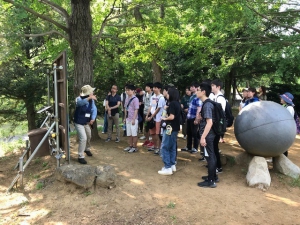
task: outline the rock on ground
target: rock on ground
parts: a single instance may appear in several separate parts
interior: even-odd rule
[[[106,166],[102,166],[80,165],[74,165],[68,164],[70,165],[65,165],[58,168],[57,169],[55,173],[55,176],[57,180],[69,182],[73,183],[81,187],[86,188],[90,188],[95,184],[101,187],[108,188],[116,187],[115,186],[115,182],[116,176],[114,167],[108,165]]]
[[[264,157],[254,156],[249,165],[248,172],[246,177],[248,185],[254,187],[264,190],[268,189],[270,187],[271,179],[269,172],[267,163]]]
[[[296,179],[299,178],[300,174],[300,168],[291,161],[283,154],[279,155],[281,156],[275,157],[273,159],[273,168],[277,170],[278,171],[283,174],[291,177]]]

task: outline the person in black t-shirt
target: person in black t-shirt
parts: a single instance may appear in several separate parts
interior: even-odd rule
[[[201,178],[205,181],[197,183],[199,187],[208,187],[215,188],[216,186],[215,182],[218,182],[218,178],[216,172],[217,161],[214,149],[214,140],[216,135],[212,128],[213,123],[215,119],[214,110],[214,105],[208,97],[210,94],[212,89],[210,85],[206,83],[202,83],[197,91],[197,97],[200,98],[203,103],[201,110],[200,132],[200,145],[204,153],[204,156],[207,162],[208,170],[208,176],[204,176]]]
[[[162,143],[161,146],[161,150],[162,158],[164,163],[164,167],[157,172],[161,175],[172,175],[176,170],[175,162],[176,158],[176,150],[177,136],[180,129],[180,117],[181,107],[179,101],[180,96],[179,92],[176,88],[172,87],[168,89],[168,93],[167,97],[169,101],[169,106],[167,109],[167,117],[163,117],[162,119],[166,124],[166,128],[163,133]]]
[[[121,98],[117,93],[117,87],[116,85],[112,85],[111,91],[111,95],[108,95],[106,99],[107,118],[108,122],[108,137],[105,142],[109,142],[111,140],[112,136],[112,125],[114,122],[116,129],[116,134],[117,136],[115,142],[119,142],[120,140],[119,120],[119,107],[121,103]]]

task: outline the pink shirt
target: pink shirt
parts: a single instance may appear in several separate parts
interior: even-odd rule
[[[129,99],[129,98],[130,97],[126,98],[125,103],[125,108],[127,112],[127,116],[126,121],[132,121],[134,117],[134,111],[139,109],[139,101],[137,97],[136,96],[132,96],[132,98]],[[129,100],[133,98],[134,98],[130,103],[128,107]],[[138,119],[138,115],[136,115],[136,120]]]

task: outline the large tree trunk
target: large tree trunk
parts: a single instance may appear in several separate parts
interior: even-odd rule
[[[94,83],[93,78],[93,58],[92,35],[92,19],[90,9],[90,0],[71,0],[71,14],[69,22],[69,33],[70,45],[74,60],[74,91],[75,97],[79,95],[81,87],[88,84],[93,87]],[[98,134],[97,127],[97,123],[95,123],[94,126],[95,127],[92,131],[92,139],[95,140],[100,138]]]
[[[233,81],[233,71],[230,71],[230,72],[226,78],[225,79],[224,92],[225,90],[225,98],[228,99],[230,104],[232,104],[231,100],[230,96],[231,98],[231,89]]]
[[[26,113],[28,124],[28,131],[35,129],[36,129],[35,118],[35,108],[33,103],[31,102],[33,101],[24,100],[26,109]]]
[[[161,82],[162,80],[162,68],[157,64],[156,60],[152,60],[152,64],[153,78],[153,82]]]

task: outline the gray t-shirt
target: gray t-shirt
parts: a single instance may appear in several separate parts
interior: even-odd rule
[[[202,117],[200,123],[200,127],[199,131],[200,133],[200,137],[203,133],[206,125],[207,124],[206,119],[212,119],[214,123],[215,119],[214,110],[214,105],[210,102],[209,101],[207,102],[205,101],[202,106],[201,111],[201,115]],[[212,128],[211,128],[207,136],[208,137],[214,137],[215,135],[215,134]]]

